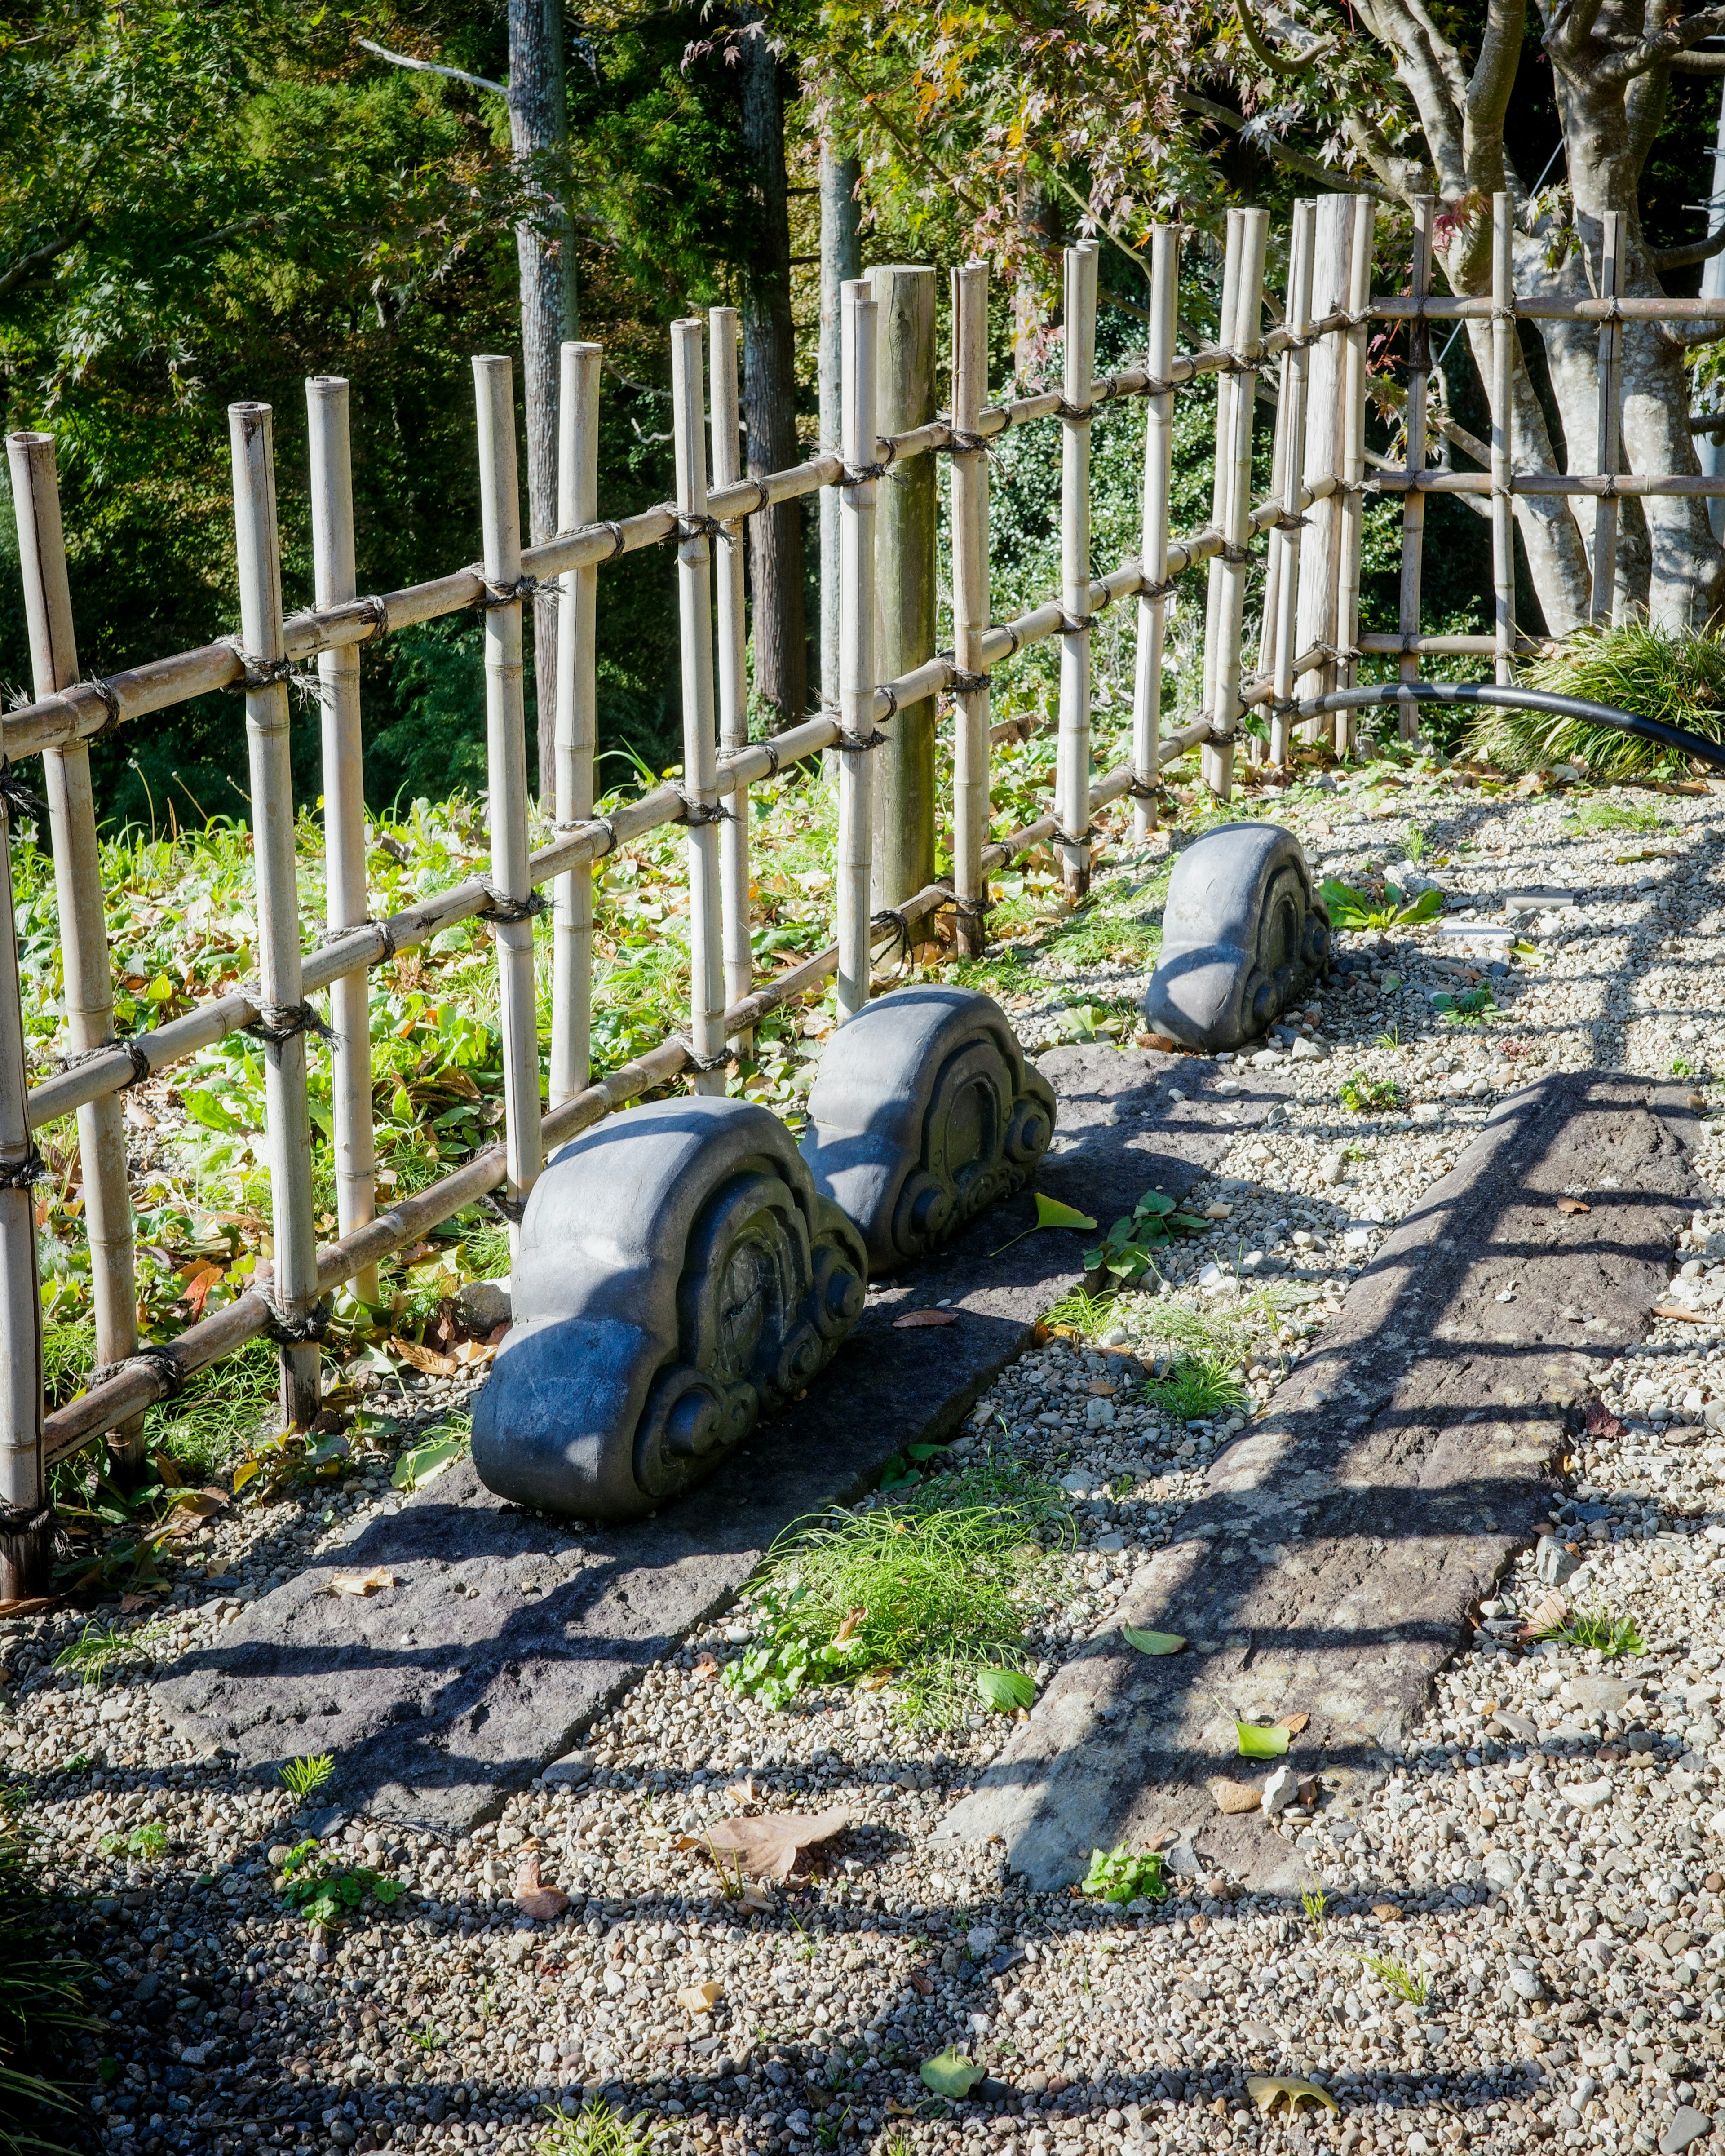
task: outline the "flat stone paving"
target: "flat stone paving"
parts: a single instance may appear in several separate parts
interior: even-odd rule
[[[1022,1351],[1040,1315],[1081,1279],[1086,1235],[1038,1230],[1033,1200],[1024,1194],[979,1219],[942,1252],[881,1284],[840,1354],[804,1400],[756,1433],[743,1452],[687,1499],[648,1522],[598,1529],[527,1512],[492,1496],[465,1460],[318,1558],[163,1675],[154,1696],[178,1732],[254,1767],[309,1752],[336,1755],[326,1803],[447,1831],[481,1820],[575,1742],[589,1721],[696,1626],[726,1605],[778,1535],[797,1517],[860,1496],[906,1445],[948,1437],[994,1375]],[[1040,1059],[1060,1100],[1057,1139],[1039,1179],[1042,1190],[1107,1224],[1153,1183],[1178,1199],[1209,1171],[1242,1129],[1263,1121],[1280,1096],[1272,1083],[1222,1095],[1215,1067],[1153,1052],[1096,1047],[1057,1048]],[[331,1576],[382,1567],[395,1584],[364,1599],[331,1593]],[[896,1328],[904,1312],[949,1301],[960,1314],[952,1326]]]
[[[1240,1760],[1233,1720],[1309,1715],[1286,1756],[1301,1779],[1322,1772],[1332,1789],[1393,1764],[1435,1674],[1469,1634],[1469,1615],[1548,1516],[1572,1409],[1626,1348],[1643,1338],[1667,1285],[1669,1251],[1698,1191],[1685,1139],[1696,1121],[1686,1087],[1582,1071],[1542,1080],[1504,1100],[1455,1166],[1413,1210],[1352,1287],[1324,1344],[1280,1387],[1268,1414],[1219,1455],[1171,1543],[1143,1565],[1117,1612],[1122,1623],[1188,1638],[1183,1653],[1151,1658],[1111,1630],[1060,1668],[1024,1726],[940,1830],[947,1840],[1004,1840],[1009,1867],[1043,1891],[1081,1878],[1093,1849],[1183,1840],[1255,1888],[1295,1892],[1312,1876],[1259,1814],[1219,1814],[1209,1778],[1262,1779],[1264,1762]],[[1586,1210],[1563,1211],[1559,1199],[1584,1192]]]

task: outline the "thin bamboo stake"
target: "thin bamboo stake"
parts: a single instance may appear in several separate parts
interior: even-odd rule
[[[1147,408],[1141,559],[1147,588],[1137,599],[1132,733],[1132,760],[1135,778],[1132,808],[1134,839],[1141,843],[1158,828],[1158,742],[1168,601],[1167,591],[1173,393],[1171,386],[1150,395]],[[1178,325],[1179,240],[1178,229],[1158,224],[1150,234],[1151,290],[1146,370],[1155,382],[1168,382]]]
[[[283,652],[280,546],[270,406],[241,402],[228,407],[252,817],[274,1248],[272,1296],[280,1339],[282,1414],[287,1428],[306,1429],[319,1411],[321,1354],[316,1339],[318,1288],[306,1077],[306,1025],[312,1014],[304,1001],[290,745],[290,704]]]
[[[688,818],[687,855],[690,889],[691,1086],[696,1093],[723,1095],[727,1058],[723,1023],[722,937],[714,701],[712,595],[704,410],[703,323],[694,316],[676,321],[671,326],[672,382],[677,506],[685,533],[678,550],[684,759],[683,788]]]
[[[1237,377],[1231,371],[1222,375],[1217,384],[1210,525],[1219,534],[1225,530],[1228,488],[1232,467],[1230,449],[1235,413]],[[1223,589],[1221,562],[1213,555],[1206,575],[1206,608],[1200,710],[1207,718],[1214,712],[1216,701],[1216,660],[1219,645],[1219,624]],[[1232,360],[1231,330],[1237,299],[1240,261],[1240,211],[1230,208],[1226,217],[1223,281],[1218,317],[1219,343]]]
[[[1599,334],[1597,451],[1595,470],[1599,475],[1615,475],[1620,460],[1622,333],[1621,323],[1614,319],[1602,322]],[[1609,625],[1614,616],[1619,510],[1615,493],[1602,493],[1596,501],[1593,540],[1593,568],[1590,616],[1595,623]],[[1621,279],[1622,213],[1607,211],[1602,214],[1599,296],[1608,299],[1617,296]]]
[[[43,1346],[33,1185],[40,1164],[28,1125],[26,1070],[16,942],[8,808],[0,797],[0,1599],[9,1599],[47,1593],[50,1584],[54,1521],[48,1498],[44,1451]]]
[[[871,973],[870,904],[873,783],[867,757],[874,737],[875,649],[875,527],[878,482],[873,475],[875,450],[875,376],[878,310],[867,281],[855,279],[844,285],[842,323],[843,456],[850,476],[841,494],[841,718],[838,852],[836,1003],[840,1023],[860,1011],[867,1001]]]
[[[1430,357],[1430,325],[1422,316],[1410,325],[1407,404],[1404,430],[1404,468],[1409,485],[1404,500],[1398,630],[1406,638],[1420,634],[1425,498],[1418,484],[1427,464],[1427,405]],[[1425,298],[1430,288],[1435,203],[1433,196],[1422,194],[1414,199],[1411,288],[1415,297]],[[1399,735],[1404,742],[1418,737],[1419,707],[1411,699],[1399,706]],[[1418,657],[1410,652],[1399,661],[1399,679],[1411,682],[1419,679]]]
[[[1353,685],[1357,672],[1363,544],[1363,536],[1368,317],[1370,305],[1377,203],[1373,196],[1353,196],[1348,305],[1352,325],[1346,332],[1343,358],[1343,441],[1337,529],[1340,552],[1337,589],[1336,675],[1342,685]],[[1357,748],[1358,713],[1343,713],[1334,737],[1338,752],[1352,756]]]
[[[1311,347],[1296,342],[1284,353],[1278,418],[1283,418],[1281,523],[1276,535],[1278,571],[1271,641],[1273,685],[1269,733],[1269,762],[1279,768],[1286,766],[1290,753],[1290,707],[1293,696],[1302,526],[1301,506]],[[1310,330],[1317,217],[1315,201],[1296,201],[1291,216],[1286,326],[1294,337],[1303,340]]]
[[[747,533],[742,518],[723,523],[716,536],[716,664],[720,747],[727,754],[741,750],[747,742],[745,586]],[[733,791],[729,816],[721,827],[721,878],[722,899],[725,998],[731,1004],[749,994],[752,981],[749,795],[746,785]],[[709,310],[711,392],[709,399],[713,483],[716,489],[731,485],[741,476],[742,463],[738,386],[739,317],[737,309],[721,306]],[[822,532],[824,574],[827,562],[824,521]],[[739,1041],[740,1052],[747,1053],[752,1035]]]
[[[335,934],[368,918],[358,647],[345,645],[319,654],[322,788],[324,798],[326,926]],[[375,1212],[376,1158],[372,1106],[368,972],[359,968],[331,983],[334,1147],[339,1231],[345,1235],[366,1224]],[[349,422],[349,384],[341,377],[316,377],[306,380],[316,605],[321,609],[352,599],[357,595]],[[381,1292],[374,1268],[356,1281],[356,1291],[366,1303],[375,1306]]]
[[[957,693],[953,746],[954,794],[954,879],[957,947],[965,956],[980,955],[985,939],[987,877],[983,859],[988,827],[990,692],[981,640],[990,623],[988,461],[976,428],[988,392],[988,270],[985,264],[973,261],[951,273],[952,359],[952,425],[959,446],[952,455],[951,527],[954,662],[964,679]]]
[[[1491,482],[1496,682],[1502,686],[1512,682],[1515,631],[1513,506],[1510,488],[1512,472],[1511,424],[1516,339],[1511,198],[1505,192],[1493,197]]]
[[[555,819],[559,831],[579,827],[592,817],[595,790],[597,564],[587,563],[565,571],[560,580],[559,623],[557,639]],[[593,881],[591,865],[581,865],[557,879],[553,897],[552,1032],[548,1092],[552,1108],[584,1090],[589,1077],[593,955]],[[566,341],[561,348],[557,520],[560,531],[577,528],[596,517],[601,346],[592,342]]]
[[[841,325],[843,284],[861,275],[860,207],[855,198],[861,172],[860,158],[824,141],[820,148],[819,176],[820,217],[818,385],[819,441],[824,450],[836,453],[842,429]],[[839,501],[835,487],[822,486],[819,494],[821,706],[836,716],[839,700]]]
[[[113,1042],[112,981],[88,748],[79,744],[44,752],[44,779],[53,846],[68,1050],[75,1059]],[[138,1337],[134,1239],[122,1103],[113,1095],[79,1107],[79,1154],[90,1267],[97,1360],[101,1364],[118,1363],[135,1351]],[[79,670],[52,435],[20,433],[8,438],[8,446],[35,694],[39,699],[78,680]],[[129,1475],[143,1466],[142,1422],[136,1419],[116,1437],[116,1464]]]
[[[1070,906],[1080,903],[1089,890],[1091,853],[1091,658],[1090,640],[1091,419],[1099,242],[1083,241],[1065,251],[1061,499],[1061,603],[1067,620],[1061,639],[1056,808],[1061,833],[1055,850],[1061,865],[1065,896]]]
[[[1340,326],[1323,334],[1311,352],[1308,382],[1304,483],[1314,495],[1327,482],[1331,490],[1317,498],[1301,545],[1296,640],[1299,653],[1321,649],[1327,654],[1320,664],[1300,674],[1296,691],[1302,700],[1332,690],[1336,684],[1337,602],[1340,562],[1343,501],[1334,486],[1342,470],[1347,330]],[[1345,311],[1348,301],[1353,215],[1352,199],[1341,194],[1317,198],[1312,311],[1319,321]],[[1301,741],[1313,745],[1330,732],[1334,721],[1322,716],[1300,722]]]
[[[485,575],[489,588],[485,645],[487,725],[487,786],[506,1121],[506,1204],[512,1209],[523,1205],[542,1164],[540,1121],[540,1082],[529,841],[523,685],[521,522],[512,366],[507,356],[478,356],[474,358]],[[509,1226],[512,1260],[519,1243],[518,1216]]]
[[[1232,378],[1236,395],[1228,436],[1222,586],[1211,736],[1200,750],[1204,783],[1219,800],[1231,798],[1235,736],[1242,709],[1241,685],[1245,592],[1249,567],[1247,547],[1253,533],[1250,490],[1251,462],[1255,426],[1256,375],[1250,363],[1260,357],[1268,213],[1260,209],[1239,211],[1240,267],[1230,341],[1244,366]]]

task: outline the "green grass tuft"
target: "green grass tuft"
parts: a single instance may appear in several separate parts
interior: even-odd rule
[[[1388,1990],[1404,2002],[1423,2009],[1430,1997],[1430,1979],[1425,1972],[1415,1970],[1394,1958],[1374,1953],[1361,1953],[1357,1958],[1363,1966],[1379,1979]]]
[[[594,2100],[573,2115],[547,2109],[548,2124],[540,2132],[534,2143],[536,2156],[644,2156],[649,2145],[645,2123],[639,2119],[628,2120],[612,2112],[602,2100]]]
[[[1725,743],[1725,640],[1712,633],[1669,630],[1640,620],[1607,629],[1583,628],[1571,635],[1559,650],[1524,666],[1521,677],[1527,686],[1586,699],[1691,730],[1713,742]],[[1594,781],[1605,783],[1631,778],[1674,778],[1686,776],[1689,758],[1659,745],[1591,722],[1544,713],[1493,709],[1468,734],[1467,750],[1505,771],[1527,771],[1565,762],[1584,767]]]
[[[1539,1635],[1542,1639],[1556,1640],[1584,1649],[1597,1650],[1608,1659],[1639,1656],[1645,1651],[1643,1641],[1633,1619],[1615,1616],[1603,1604],[1573,1610],[1563,1624]]]
[[[1603,801],[1587,803],[1579,807],[1566,820],[1566,828],[1578,835],[1598,832],[1631,831],[1644,834],[1663,829],[1666,820],[1659,810],[1648,804],[1625,804]]]
[[[1393,1111],[1403,1104],[1404,1091],[1399,1082],[1392,1079],[1374,1080],[1363,1072],[1355,1071],[1338,1087],[1338,1098],[1342,1105],[1353,1111],[1362,1114]]]
[[[1179,1354],[1168,1378],[1147,1381],[1142,1390],[1146,1401],[1180,1422],[1205,1419],[1239,1411],[1247,1404],[1249,1397],[1243,1383],[1231,1374],[1231,1358],[1212,1354]]]
[[[49,2133],[54,2113],[73,2118],[76,2107],[60,2076],[70,2069],[69,2053],[72,2036],[90,2026],[78,1987],[85,1969],[59,1948],[53,1908],[37,1887],[23,1822],[23,1793],[0,1789],[0,2148],[12,2156],[65,2147]]]

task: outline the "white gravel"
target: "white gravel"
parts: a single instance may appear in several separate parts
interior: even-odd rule
[[[746,1648],[746,1609],[691,1642],[592,1731],[572,1779],[535,1786],[452,1846],[363,1819],[325,1825],[332,1849],[408,1888],[391,1907],[363,1904],[326,1956],[278,1901],[274,1871],[301,1833],[287,1795],[184,1751],[152,1710],[146,1665],[84,1686],[47,1666],[78,1625],[63,1616],[5,1621],[0,1763],[28,1780],[54,1877],[74,1893],[106,2034],[90,2044],[90,2144],[115,2151],[528,2148],[545,2127],[541,2108],[605,2091],[660,2149],[1068,2152],[1148,2147],[1631,2151],[1674,2146],[1717,2109],[1725,2033],[1725,1754],[1718,1708],[1725,1645],[1725,1210],[1699,1213],[1673,1260],[1673,1293],[1701,1322],[1666,1321],[1612,1372],[1550,1547],[1584,1561],[1566,1592],[1634,1620],[1645,1651],[1626,1657],[1509,1640],[1546,1593],[1528,1552],[1450,1669],[1399,1771],[1337,1784],[1279,1819],[1325,1881],[1322,1912],[1243,1895],[1202,1872],[1149,1911],[1024,1892],[991,1850],[965,1858],[929,1836],[999,1746],[998,1717],[942,1737],[905,1728],[881,1695],[822,1689],[776,1712],[732,1695],[711,1669]],[[1356,970],[1327,992],[1286,1054],[1286,1114],[1242,1138],[1191,1202],[1219,1215],[1102,1345],[1055,1339],[1005,1373],[961,1442],[1033,1459],[1070,1491],[1080,1532],[1030,1643],[1038,1677],[1108,1618],[1140,1553],[1166,1537],[1231,1418],[1188,1428],[1136,1400],[1168,1303],[1240,1323],[1235,1368],[1261,1404],[1394,1224],[1466,1146],[1501,1090],[1541,1070],[1594,1065],[1697,1077],[1725,1063],[1720,815],[1713,794],[1486,798],[1453,774],[1303,791],[1281,803],[1321,872],[1355,879],[1425,841],[1419,871],[1474,905],[1426,927],[1340,939]],[[382,1494],[377,1474],[326,1503],[281,1502],[214,1523],[154,1636],[167,1652],[191,1649]],[[854,1825],[762,1914],[724,1899],[703,1851],[676,1836],[737,1810],[725,1786],[747,1774],[758,1810],[845,1808]],[[1069,1004],[1137,992],[1143,975],[1103,965],[1056,978],[1029,959],[1015,1015],[1031,1045],[1053,1037]],[[1249,2112],[1245,2074],[1316,2076],[1342,2107],[1264,2124]],[[991,2077],[958,2111],[928,2097],[916,2065],[956,2041]],[[1430,997],[1490,963],[1502,1015],[1475,1029],[1444,1026]],[[1577,800],[1656,804],[1667,830],[1566,835]],[[525,1854],[572,1900],[562,1917],[534,1923],[511,1900]],[[1153,911],[1163,844],[1104,874]],[[1338,1098],[1354,1074],[1403,1089],[1394,1108],[1357,1113]],[[1424,2004],[1399,1999],[1361,1957],[1383,1956],[1424,1979]],[[723,1991],[711,2015],[691,2015],[675,1994],[711,1978]],[[1725,1122],[1701,1163],[1725,1172]]]

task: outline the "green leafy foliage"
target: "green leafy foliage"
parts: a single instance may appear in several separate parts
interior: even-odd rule
[[[1563,1623],[1540,1634],[1540,1638],[1558,1640],[1579,1647],[1597,1650],[1609,1660],[1644,1654],[1645,1644],[1632,1618],[1615,1615],[1605,1604],[1599,1604],[1571,1611]]]
[[[1083,1254],[1086,1270],[1123,1282],[1137,1281],[1154,1267],[1154,1253],[1184,1235],[1204,1232],[1210,1223],[1181,1209],[1177,1202],[1153,1189],[1138,1199],[1131,1214],[1117,1219],[1100,1244]]]
[[[1417,2008],[1425,2007],[1430,1993],[1430,1978],[1425,1971],[1415,1969],[1394,1957],[1373,1953],[1360,1953],[1356,1958],[1377,1978],[1393,1995]]]
[[[977,1688],[985,1704],[994,1712],[1009,1713],[1027,1709],[1034,1704],[1036,1687],[1034,1680],[1026,1673],[1016,1669],[988,1667],[978,1671]]]
[[[54,1666],[59,1671],[79,1674],[86,1685],[97,1685],[119,1668],[146,1666],[154,1660],[157,1649],[169,1635],[170,1627],[160,1622],[142,1625],[124,1630],[112,1624],[94,1620],[85,1625],[79,1638],[64,1646],[55,1657]]]
[[[280,1892],[284,1906],[321,1929],[332,1931],[369,1899],[382,1909],[392,1906],[406,1891],[399,1881],[367,1868],[332,1870],[322,1864],[318,1841],[308,1838],[291,1850],[280,1872]]]
[[[279,1779],[295,1799],[303,1802],[328,1783],[333,1774],[335,1763],[333,1754],[301,1756],[285,1763],[277,1769]]]
[[[1334,879],[1326,879],[1319,893],[1335,927],[1344,930],[1378,931],[1421,923],[1440,916],[1444,904],[1443,893],[1433,888],[1410,898],[1395,883],[1385,882],[1378,891],[1352,886]]]
[[[1496,998],[1490,987],[1484,983],[1457,994],[1442,993],[1433,998],[1433,1007],[1440,1013],[1445,1024],[1463,1028],[1482,1025],[1496,1007]]]
[[[1598,800],[1582,803],[1565,818],[1565,829],[1580,836],[1599,833],[1628,832],[1646,834],[1665,829],[1666,819],[1656,807],[1648,803]]]
[[[103,1853],[111,1856],[124,1854],[152,1861],[158,1860],[167,1851],[168,1837],[166,1828],[161,1822],[153,1820],[141,1823],[125,1835],[116,1833],[103,1837],[100,1845]]]
[[[1095,1850],[1081,1890],[1086,1894],[1121,1905],[1139,1899],[1158,1901],[1167,1898],[1168,1890],[1162,1854],[1149,1851],[1133,1851],[1122,1843],[1109,1852]]]
[[[937,2096],[962,2100],[984,2076],[984,2071],[954,2046],[922,2063],[918,2074],[926,2086]]]
[[[1119,1322],[1116,1295],[1106,1290],[1095,1291],[1081,1286],[1066,1293],[1045,1314],[1043,1323],[1051,1330],[1069,1332],[1086,1340],[1095,1340]]]
[[[1234,1374],[1230,1358],[1200,1353],[1178,1355],[1167,1377],[1146,1381],[1142,1389],[1144,1399],[1178,1421],[1190,1422],[1236,1412],[1249,1405],[1250,1396],[1242,1381]]]
[[[614,2112],[603,2098],[585,2102],[573,2114],[547,2107],[545,2114],[548,2123],[535,2138],[535,2156],[644,2156],[649,2148],[648,2124],[644,2119],[628,2120]]]
[[[1187,1643],[1184,1636],[1122,1625],[1122,1635],[1127,1643],[1141,1652],[1152,1656],[1163,1656],[1179,1652]]]
[[[1277,1725],[1265,1727],[1237,1719],[1235,1724],[1239,1756],[1255,1759],[1280,1758],[1286,1753],[1290,1743],[1290,1732],[1286,1727]]]
[[[1558,649],[1531,661],[1522,672],[1527,685],[1597,702],[1682,727],[1715,742],[1725,742],[1725,641],[1716,631],[1673,629],[1637,618],[1609,628],[1584,627],[1574,632]],[[1689,759],[1679,752],[1594,722],[1553,714],[1493,709],[1471,730],[1467,744],[1472,753],[1508,772],[1527,771],[1564,762],[1581,767],[1597,783],[1686,777]]]
[[[1337,1096],[1342,1105],[1358,1114],[1392,1112],[1404,1104],[1405,1096],[1402,1086],[1394,1079],[1373,1079],[1363,1072],[1355,1071],[1339,1086]]]
[[[391,1479],[396,1488],[411,1491],[429,1481],[468,1453],[471,1444],[470,1419],[462,1417],[465,1427],[404,1451],[398,1459]]]

